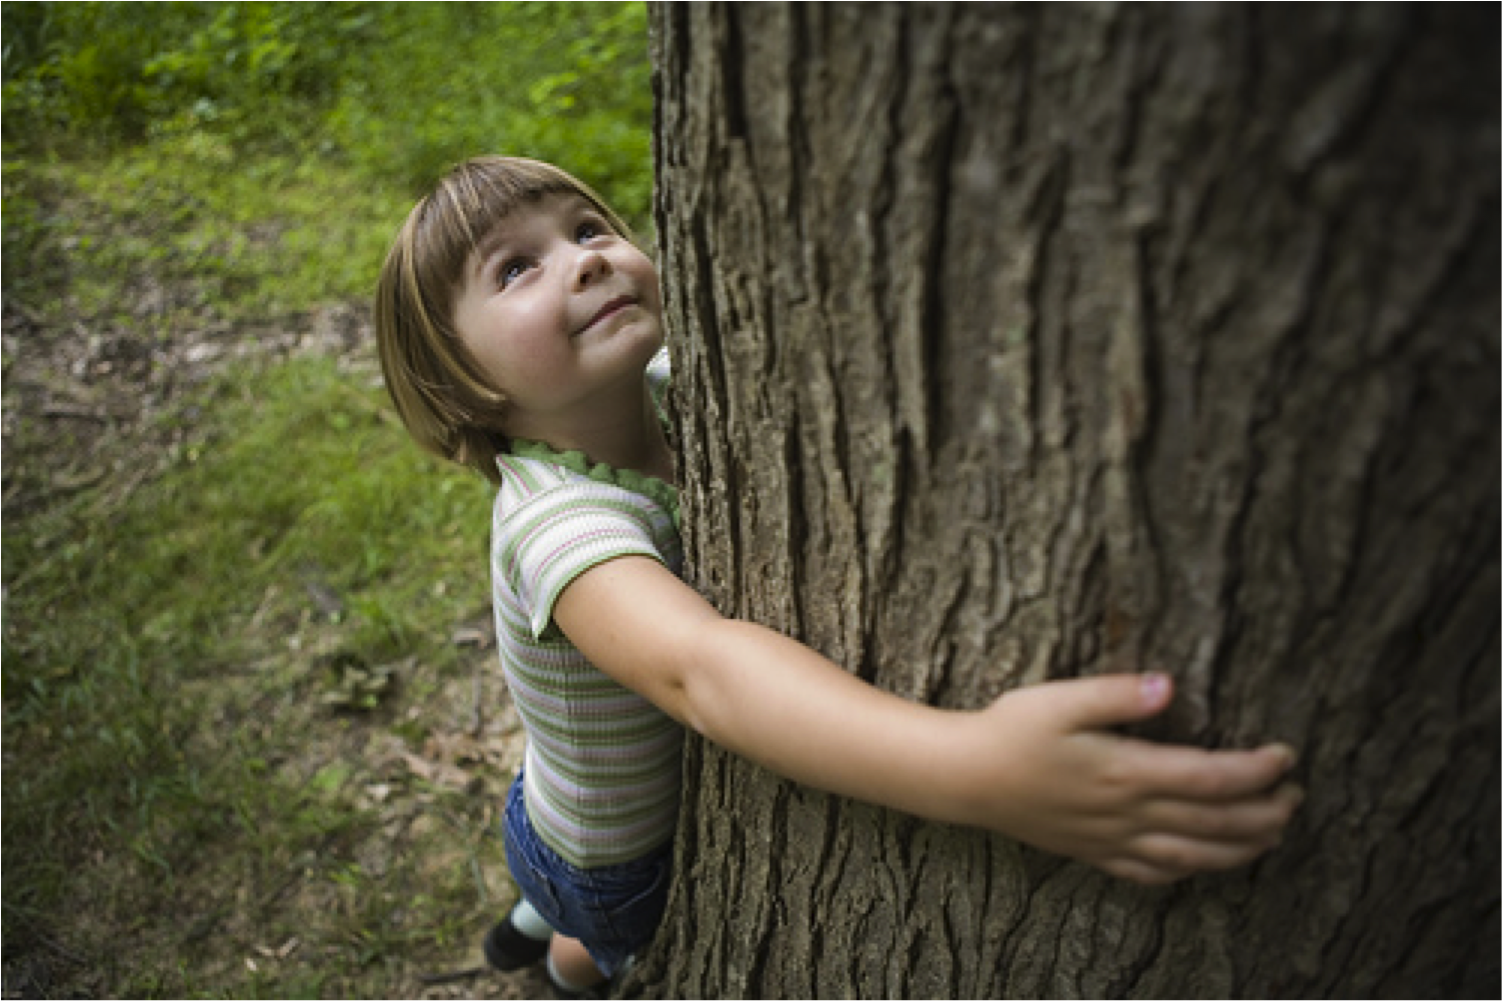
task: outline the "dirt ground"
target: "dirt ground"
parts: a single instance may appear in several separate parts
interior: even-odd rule
[[[174,324],[170,337],[156,335],[154,320],[179,308],[167,290],[149,282],[131,292],[130,318],[103,325],[77,323],[69,330],[38,320],[24,306],[7,297],[4,303],[5,406],[3,411],[4,499],[6,515],[20,514],[59,495],[92,486],[116,472],[125,473],[111,489],[126,492],[161,470],[159,459],[175,441],[173,434],[152,427],[151,419],[217,374],[226,364],[252,357],[277,358],[300,352],[323,352],[347,357],[355,365],[373,366],[369,320],[362,308],[346,304],[325,307],[309,314],[275,317],[253,327],[226,323]],[[23,424],[31,425],[24,439],[20,434]],[[36,449],[39,440],[52,447]]]

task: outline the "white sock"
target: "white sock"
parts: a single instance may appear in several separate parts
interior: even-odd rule
[[[582,992],[596,985],[599,981],[581,984],[570,980],[562,975],[555,964],[551,950],[547,956],[546,965],[548,975],[553,983],[567,991],[576,992]]]
[[[519,902],[510,915],[512,923],[524,935],[536,941],[545,941],[552,937],[553,930],[536,909],[524,898]]]

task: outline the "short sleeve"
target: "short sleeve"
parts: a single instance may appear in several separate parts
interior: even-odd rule
[[[623,489],[598,483],[578,481],[564,483],[535,495],[497,521],[495,554],[497,578],[514,594],[526,612],[533,639],[541,638],[551,623],[553,610],[560,593],[580,574],[604,562],[627,555],[643,555],[668,565],[655,543],[655,521],[671,517],[657,505]]]

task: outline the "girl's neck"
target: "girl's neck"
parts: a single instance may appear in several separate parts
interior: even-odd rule
[[[606,407],[592,407],[589,411],[532,426],[525,423],[516,430],[515,436],[541,441],[559,451],[581,451],[592,461],[620,469],[629,469],[670,483],[674,482],[673,454],[660,420],[651,394],[644,385],[638,399]]]

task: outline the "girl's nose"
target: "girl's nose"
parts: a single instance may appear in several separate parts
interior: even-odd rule
[[[585,249],[580,254],[575,264],[576,270],[575,286],[579,289],[584,289],[610,273],[610,265],[607,258],[594,249]]]

